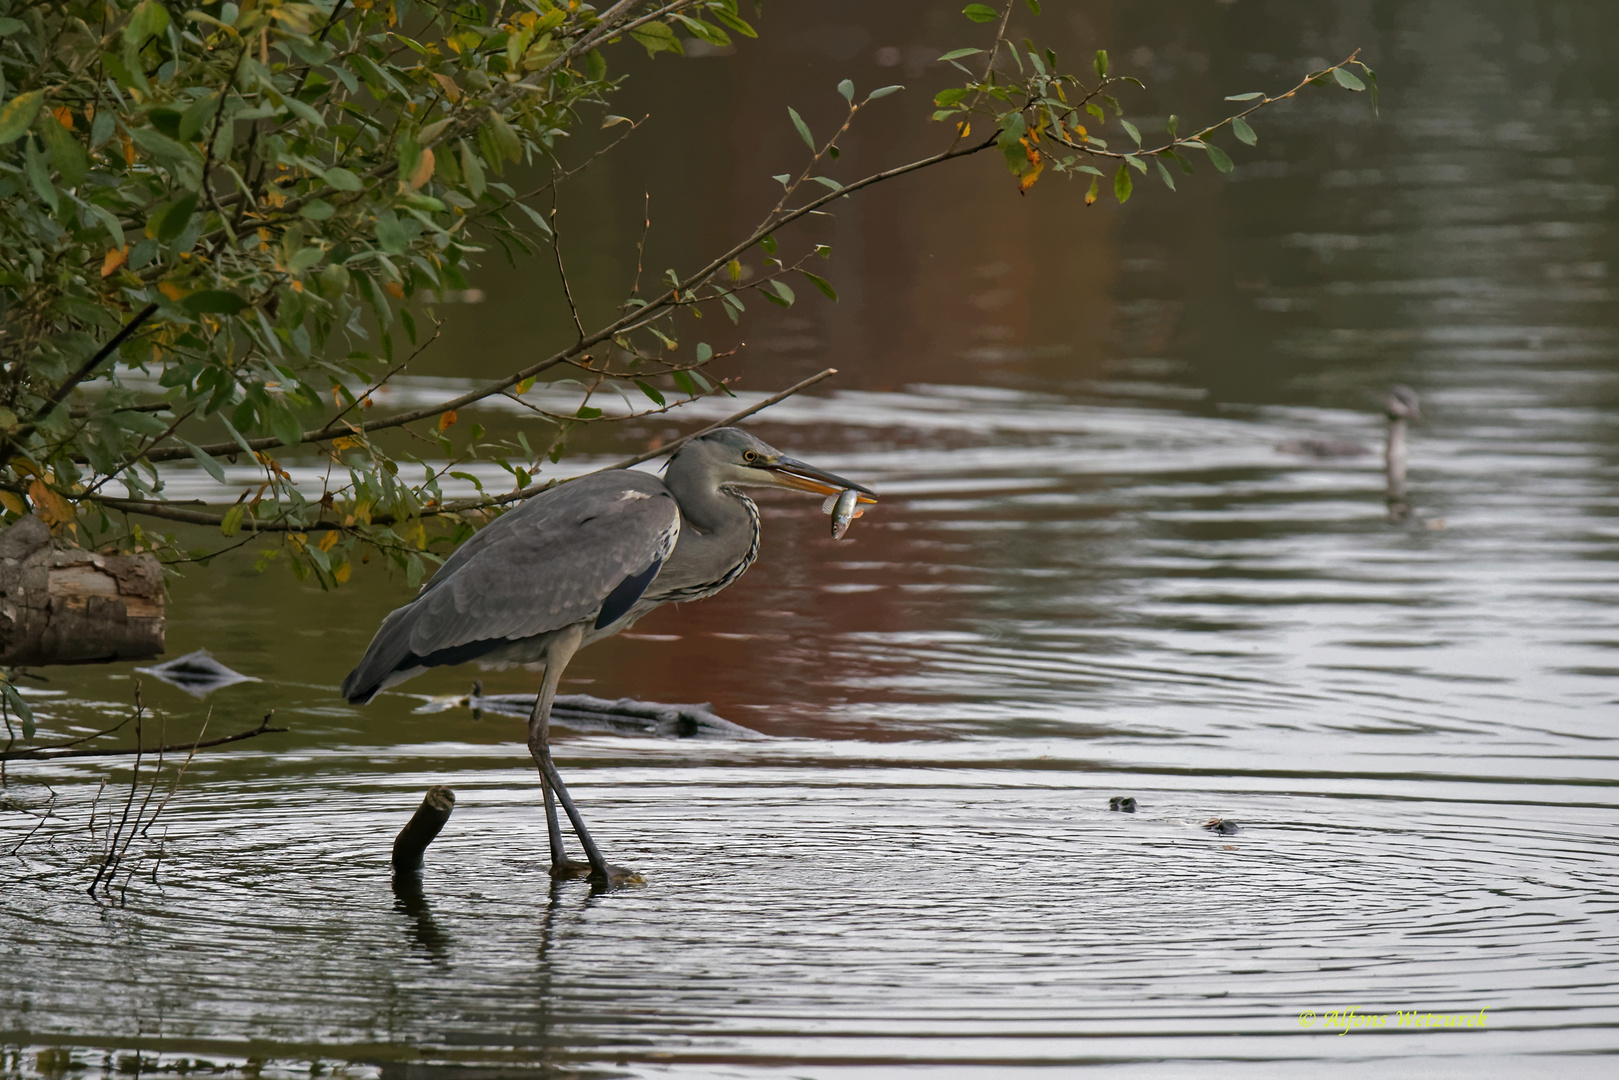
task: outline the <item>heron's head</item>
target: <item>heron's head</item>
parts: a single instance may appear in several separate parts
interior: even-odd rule
[[[1393,386],[1384,400],[1385,415],[1391,420],[1408,420],[1419,423],[1422,419],[1419,400],[1415,391],[1403,385]]]
[[[849,489],[859,492],[858,502],[864,504],[876,503],[875,493],[862,485],[790,457],[754,436],[738,428],[719,428],[684,445],[670,462],[670,473],[680,472],[697,475],[714,487],[777,487],[829,495]]]

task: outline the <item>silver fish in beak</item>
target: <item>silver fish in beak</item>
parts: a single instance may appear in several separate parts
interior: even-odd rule
[[[864,515],[859,506],[859,492],[851,488],[830,496],[823,503],[822,512],[831,515],[831,535],[834,540],[842,539],[854,518]]]

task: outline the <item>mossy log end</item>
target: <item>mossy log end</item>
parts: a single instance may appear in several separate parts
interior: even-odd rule
[[[103,555],[75,548],[54,548],[49,529],[39,518],[28,515],[0,533],[0,666],[32,666],[148,659],[161,655],[165,642],[165,593],[162,567],[152,554]]]

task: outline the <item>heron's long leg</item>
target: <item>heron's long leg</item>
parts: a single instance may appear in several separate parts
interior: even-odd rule
[[[529,747],[540,769],[545,783],[548,820],[554,865],[560,868],[568,861],[559,855],[562,846],[560,831],[550,799],[553,792],[567,814],[591,865],[592,875],[610,881],[613,877],[612,870],[591,837],[552,760],[548,743],[549,717],[562,673],[581,641],[584,629],[577,625],[557,632],[548,645],[544,678],[529,724]]]
[[[542,767],[541,776],[552,863],[554,868],[561,868],[568,863],[557,812],[556,803],[549,781]]]

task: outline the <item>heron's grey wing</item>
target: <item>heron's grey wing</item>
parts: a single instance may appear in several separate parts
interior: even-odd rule
[[[681,518],[674,499],[655,476],[621,470],[582,478],[546,492],[500,518],[463,544],[412,602],[387,616],[362,661],[345,681],[343,692],[350,700],[366,700],[396,673],[475,659],[506,644],[591,619],[604,626],[626,613],[655,576],[677,540]]]

